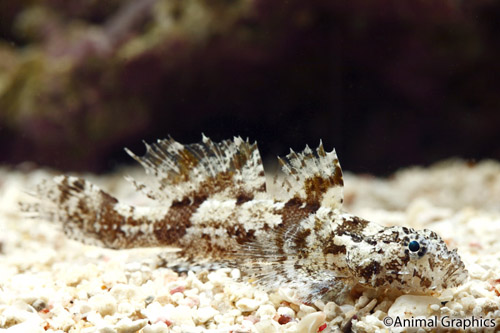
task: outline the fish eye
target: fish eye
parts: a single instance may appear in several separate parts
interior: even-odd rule
[[[416,252],[420,249],[420,245],[418,241],[415,240],[411,241],[408,245],[408,249],[412,252]]]

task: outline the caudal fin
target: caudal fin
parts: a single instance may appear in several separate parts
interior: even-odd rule
[[[154,220],[147,219],[147,212],[138,213],[139,208],[119,203],[117,199],[105,192],[95,185],[80,178],[68,176],[58,176],[51,180],[47,180],[38,185],[36,189],[36,196],[38,201],[32,204],[22,204],[21,209],[33,217],[49,221],[60,225],[68,237],[86,244],[118,249],[145,246],[156,246],[155,238],[150,235],[154,233]]]

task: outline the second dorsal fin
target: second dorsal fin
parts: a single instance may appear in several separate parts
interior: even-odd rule
[[[147,174],[153,175],[154,179],[146,184],[128,178],[137,188],[153,199],[160,201],[166,201],[201,200],[218,195],[222,195],[227,199],[235,199],[240,202],[251,200],[257,192],[266,192],[266,186],[262,161],[256,143],[252,143],[239,137],[219,142],[214,142],[207,137],[203,135],[201,143],[183,145],[171,138],[160,140],[151,145],[146,144],[146,155],[139,157],[127,149],[127,153],[140,163],[145,169]]]
[[[343,180],[342,171],[335,150],[329,153],[325,152],[324,148],[321,141],[315,153],[307,145],[302,152],[297,153],[292,150],[284,159],[278,158],[285,176],[281,185],[284,190],[288,192],[288,198],[311,206],[318,207],[322,206],[334,209],[341,209],[343,201]]]

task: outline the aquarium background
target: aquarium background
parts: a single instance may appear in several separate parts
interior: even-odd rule
[[[443,159],[459,157],[474,161],[486,158],[500,159],[500,1],[433,1],[229,0],[168,0],[104,1],[21,0],[0,2],[0,163],[20,167],[46,166],[66,171],[106,172],[132,160],[122,150],[126,146],[139,153],[145,151],[141,140],[150,141],[170,135],[182,143],[199,142],[202,132],[216,140],[239,135],[258,141],[265,161],[287,153],[290,146],[299,151],[307,144],[315,147],[321,138],[327,149],[336,148],[344,168],[351,171],[384,175],[409,165],[427,165]]]

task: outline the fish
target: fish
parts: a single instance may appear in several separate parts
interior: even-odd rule
[[[68,238],[87,244],[113,249],[126,249],[142,247],[163,247],[176,250],[175,257],[190,265],[207,262],[238,268],[248,280],[263,289],[271,291],[281,287],[293,288],[298,299],[308,302],[327,298],[341,303],[357,284],[365,288],[381,290],[398,290],[404,293],[428,294],[459,286],[467,280],[468,273],[456,249],[450,250],[440,236],[431,230],[418,230],[402,226],[383,226],[343,211],[343,175],[335,150],[326,152],[321,141],[315,151],[307,146],[300,152],[291,151],[283,158],[278,157],[282,173],[281,179],[273,181],[274,191],[269,190],[261,157],[256,143],[240,137],[216,142],[202,134],[202,142],[184,145],[169,137],[147,145],[145,155],[139,156],[125,148],[126,152],[143,166],[148,177],[143,182],[126,176],[135,189],[154,201],[155,205],[145,207],[125,204],[85,179],[73,176],[60,175],[39,184],[35,190],[39,202],[24,205],[24,211],[33,213],[38,218],[58,224]]]

